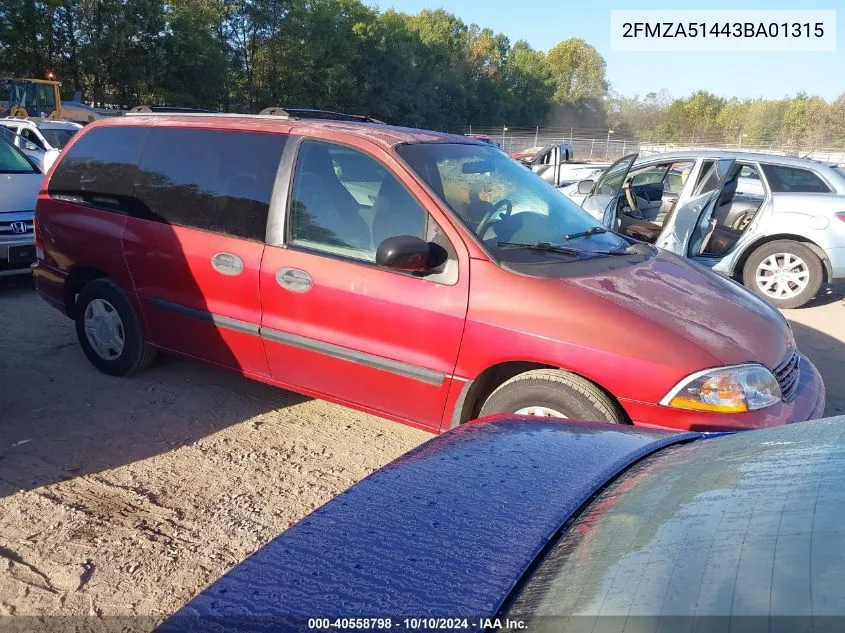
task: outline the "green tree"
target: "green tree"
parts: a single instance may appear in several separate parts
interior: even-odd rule
[[[800,145],[806,143],[823,143],[828,135],[829,125],[829,114],[826,102],[819,97],[809,97],[802,93],[790,102],[783,115],[782,131],[786,140],[792,143]]]
[[[545,59],[555,86],[554,99],[559,102],[575,102],[588,99],[601,99],[608,92],[608,84],[605,77],[606,63],[595,48],[580,38],[572,38],[559,43],[550,50]]]
[[[156,57],[159,69],[157,85],[150,91],[156,103],[193,107],[224,107],[228,105],[231,65],[230,50],[221,28],[228,8],[222,0],[170,0],[166,9],[167,33],[161,43],[161,50]]]

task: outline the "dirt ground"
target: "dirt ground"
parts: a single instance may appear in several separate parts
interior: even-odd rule
[[[33,615],[165,616],[265,542],[365,475],[430,437],[427,433],[321,401],[312,400],[188,361],[163,357],[153,368],[131,379],[111,378],[94,371],[77,344],[73,324],[39,299],[28,281],[0,281],[0,587],[0,614]],[[845,412],[845,296],[841,288],[816,300],[812,307],[789,311],[801,349],[820,367],[828,386],[827,416]]]

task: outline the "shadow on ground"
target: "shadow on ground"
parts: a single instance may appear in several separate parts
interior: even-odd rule
[[[3,328],[0,349],[0,496],[124,465],[192,443],[225,428],[273,410],[294,406],[308,399],[302,396],[259,383],[202,363],[161,356],[151,368],[130,378],[115,378],[100,373],[88,362],[77,341],[73,321],[62,316],[38,297],[29,279],[0,280],[0,322]]]
[[[841,301],[845,298],[845,284],[840,284],[835,286],[826,285],[822,287],[814,298],[801,308],[805,309],[824,306]]]
[[[826,417],[845,414],[845,372],[843,368],[845,364],[845,343],[808,325],[792,321],[792,326],[799,348],[816,366],[820,372],[825,383],[827,398],[825,413]],[[845,326],[842,333],[845,335]]]

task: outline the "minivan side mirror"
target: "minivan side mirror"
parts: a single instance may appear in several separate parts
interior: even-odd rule
[[[25,149],[29,151],[34,151],[40,149],[36,144],[30,141],[26,141],[25,144]]]
[[[430,266],[429,262],[432,248],[431,244],[416,236],[403,235],[386,238],[378,247],[376,254],[376,261],[377,265],[387,268],[412,272],[421,272],[429,270]]]
[[[578,182],[577,188],[578,194],[591,194],[595,185],[595,181],[591,180],[583,180]]]

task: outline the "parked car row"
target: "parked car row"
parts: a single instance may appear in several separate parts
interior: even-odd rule
[[[40,193],[37,208],[35,281],[40,295],[75,321],[80,344],[94,366],[111,375],[129,375],[146,367],[159,350],[197,358],[274,385],[334,401],[432,431],[443,431],[485,414],[512,413],[677,429],[718,430],[770,426],[820,417],[824,407],[824,385],[814,365],[797,350],[789,324],[775,309],[731,280],[622,232],[611,232],[552,187],[489,144],[465,137],[308,115],[135,114],[93,123],[72,139]]]
[[[779,308],[799,308],[815,296],[823,283],[845,282],[845,175],[840,169],[812,160],[772,155],[735,152],[695,151],[665,153],[637,160],[636,154],[622,158],[595,180],[588,179],[567,187],[562,191],[610,229],[689,258],[727,276],[739,279],[749,288]]]
[[[840,572],[841,419],[790,425],[822,416],[826,391],[816,368],[797,348],[789,323],[770,304],[711,268],[649,244],[645,217],[657,218],[664,203],[680,240],[701,241],[701,256],[725,238],[719,227],[758,223],[768,194],[720,212],[735,160],[690,161],[689,170],[670,156],[650,169],[630,169],[634,158],[611,165],[591,187],[582,208],[488,142],[459,136],[302,114],[243,116],[146,113],[92,123],[70,140],[39,191],[35,214],[36,288],[44,299],[74,321],[80,345],[93,365],[108,375],[128,376],[148,366],[159,351],[189,356],[273,384],[444,434],[378,471],[284,533],[210,587],[162,625],[161,632],[203,629],[211,617],[217,630],[393,628],[392,618],[436,618],[407,628],[510,629],[495,618],[520,622],[519,629],[559,630],[574,616],[777,614],[818,610],[818,596],[836,596]],[[807,555],[815,564],[797,580],[777,563]],[[714,438],[700,432],[780,427]],[[334,623],[328,618],[362,618],[370,625]]]

